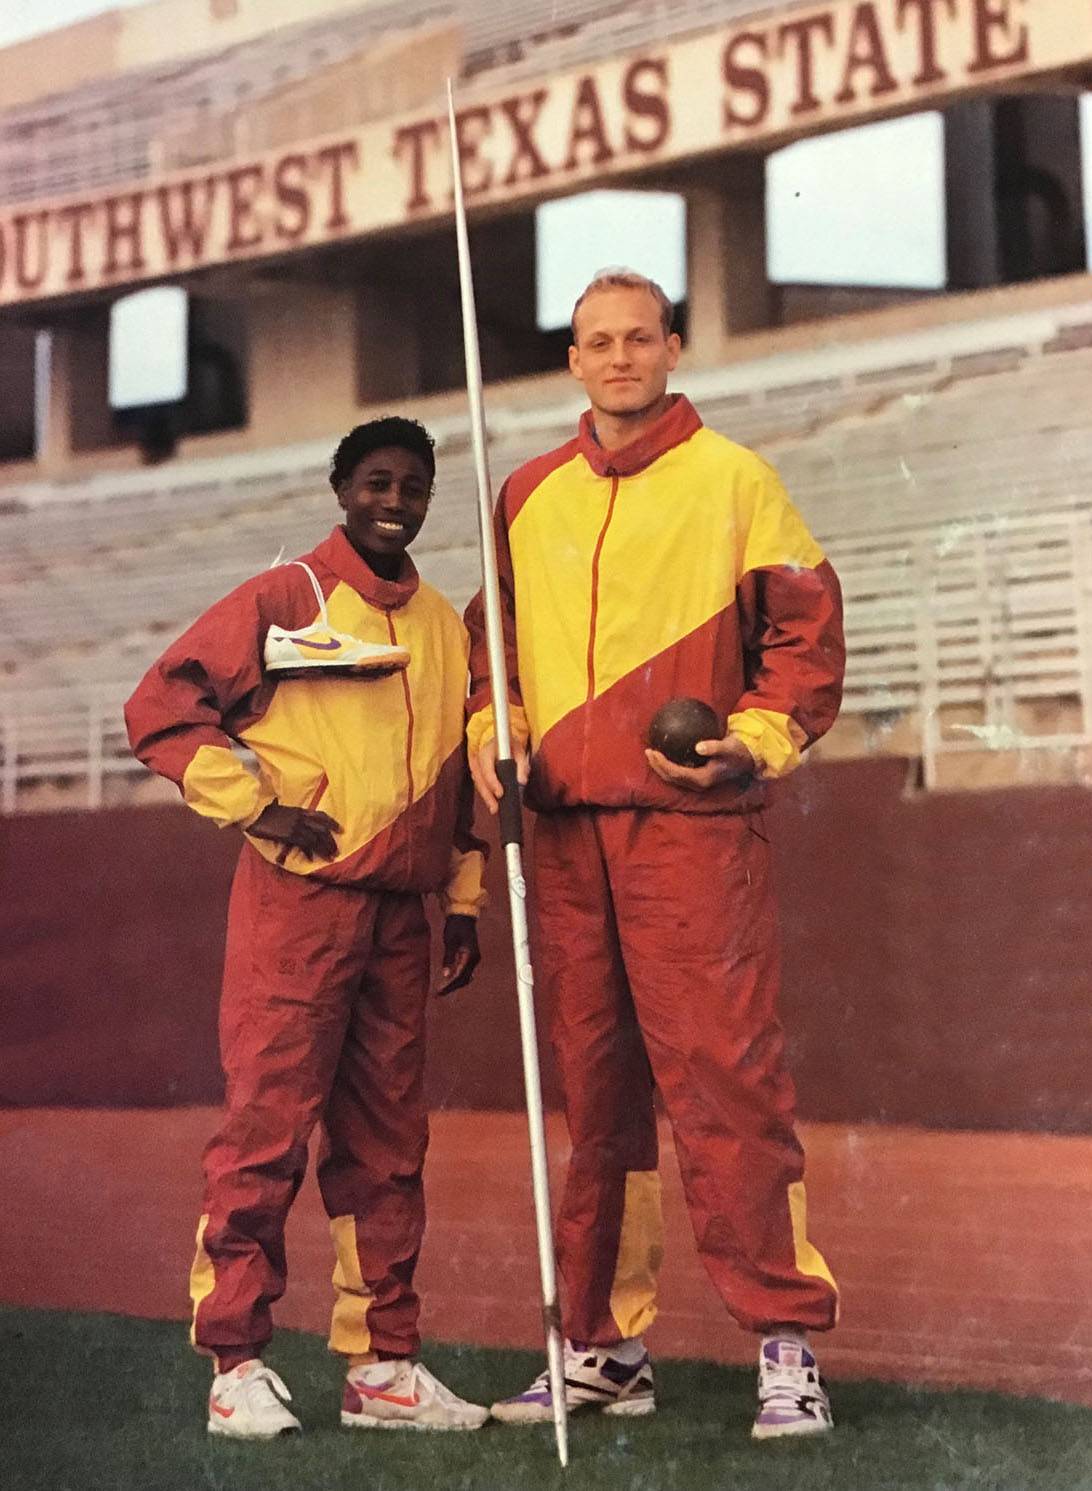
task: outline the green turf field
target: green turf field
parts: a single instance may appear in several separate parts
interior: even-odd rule
[[[696,1362],[657,1363],[659,1411],[653,1419],[630,1422],[578,1417],[571,1424],[571,1464],[566,1474],[556,1465],[551,1429],[491,1426],[470,1434],[379,1433],[338,1428],[340,1372],[318,1337],[281,1331],[267,1359],[289,1381],[306,1434],[260,1446],[208,1439],[203,1425],[209,1365],[189,1352],[183,1326],[100,1315],[0,1309],[0,1486],[9,1491],[399,1491],[548,1491],[552,1488],[625,1488],[629,1491],[935,1491],[1092,1491],[1092,1410],[985,1394],[929,1392],[876,1383],[834,1384],[837,1432],[825,1442],[754,1445],[747,1439],[752,1411],[752,1374]],[[457,1392],[484,1402],[522,1386],[538,1364],[530,1354],[436,1345],[426,1360]]]

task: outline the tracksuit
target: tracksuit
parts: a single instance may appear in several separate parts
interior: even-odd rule
[[[304,570],[285,564],[250,580],[204,614],[150,669],[125,707],[133,752],[151,768],[176,782],[189,806],[221,826],[248,828],[271,802],[322,810],[341,825],[331,863],[262,838],[246,838],[231,891],[220,1018],[221,1053],[226,1079],[226,1115],[204,1156],[205,1196],[191,1278],[194,1345],[218,1357],[258,1354],[271,1334],[271,1307],[285,1288],[284,1224],[304,1174],[309,1135],[321,1123],[318,1178],[336,1249],[331,1349],[342,1353],[412,1356],[419,1346],[413,1277],[424,1225],[422,1170],[428,1135],[422,1075],[430,947],[422,895],[438,891],[446,913],[476,915],[482,900],[483,847],[470,833],[471,804],[463,738],[467,648],[466,630],[444,597],[420,580],[408,556],[396,582],[377,577],[337,527],[306,559],[320,584],[332,626],[364,641],[402,645],[412,658],[404,673],[368,679],[309,676],[275,681],[262,670],[264,636],[271,625],[301,629],[316,623],[316,598]],[[256,773],[231,749],[234,741],[254,753]]]
[[[769,464],[705,427],[686,398],[675,397],[650,432],[621,450],[604,450],[586,413],[574,440],[516,470],[499,494],[496,529],[513,729],[533,750],[527,803],[537,811],[532,854],[538,969],[550,1012],[573,1150],[556,1230],[568,1337],[604,1347],[641,1334],[654,1319],[662,1237],[653,1090],[658,1087],[671,1125],[700,1256],[730,1312],[749,1331],[790,1324],[824,1330],[836,1321],[837,1288],[824,1259],[807,1239],[802,1151],[793,1127],[794,1094],[776,1008],[779,980],[777,924],[764,805],[767,780],[786,775],[836,718],[845,663],[838,581]],[[653,774],[644,754],[649,721],[661,704],[678,695],[704,699],[751,750],[755,775],[692,794]],[[481,597],[466,613],[471,636],[470,748],[475,751],[493,732]]]

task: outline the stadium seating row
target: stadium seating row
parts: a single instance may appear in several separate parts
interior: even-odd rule
[[[693,373],[682,379],[710,425],[771,455],[844,580],[850,653],[845,712],[870,717],[966,706],[973,729],[1010,727],[1020,700],[1065,700],[1092,732],[1092,436],[1081,391],[1092,386],[1092,346],[1067,346],[1089,307],[1069,308],[1066,326],[1055,317],[1022,318],[916,334],[910,361],[904,337],[897,366],[881,343]],[[10,796],[15,779],[69,771],[97,732],[106,769],[126,770],[117,705],[163,644],[215,598],[278,557],[310,548],[335,516],[325,474],[332,441],[94,477],[73,488],[39,482],[5,487],[0,518],[0,719],[7,721],[0,751]],[[473,475],[463,418],[456,414],[433,422],[438,442],[438,499],[415,552],[423,573],[461,607],[478,585]],[[492,416],[494,470],[499,474],[572,432],[573,400],[529,413],[499,402]],[[938,750],[973,743],[973,731],[936,737]]]
[[[7,110],[0,117],[0,202],[36,201],[140,179],[155,169],[155,142],[168,120],[176,133],[182,121],[206,121],[229,114],[244,100],[250,106],[393,33],[420,26],[456,21],[461,27],[466,72],[474,75],[498,69],[498,84],[510,74],[575,66],[663,36],[701,29],[763,8],[760,0],[689,0],[685,6],[668,0],[556,0],[546,9],[536,0],[514,0],[500,8],[489,0],[373,0],[354,10],[293,26],[185,62],[135,70]]]

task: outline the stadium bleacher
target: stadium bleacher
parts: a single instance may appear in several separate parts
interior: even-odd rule
[[[547,10],[534,0],[516,0],[501,8],[487,0],[377,0],[356,10],[286,27],[242,44],[177,62],[135,70],[7,110],[0,119],[0,202],[29,202],[139,180],[155,171],[156,142],[167,126],[174,135],[190,121],[203,123],[230,115],[244,101],[251,106],[390,35],[433,24],[457,22],[463,35],[464,73],[502,83],[511,77],[548,68],[579,66],[666,34],[695,31],[765,8],[760,0],[691,0],[684,6],[669,0],[554,0]]]
[[[708,424],[771,458],[844,579],[850,654],[845,713],[873,717],[914,714],[930,752],[971,748],[990,735],[994,743],[1035,744],[1020,721],[1023,704],[1056,700],[1068,723],[1050,725],[1037,742],[1062,746],[1092,738],[1092,434],[1078,390],[1092,375],[1092,306],[919,331],[898,339],[821,349],[681,376],[677,383],[695,398]],[[325,474],[331,441],[93,477],[72,486],[37,482],[6,487],[0,519],[0,779],[8,808],[23,782],[83,775],[90,755],[93,779],[134,770],[120,729],[119,704],[154,655],[210,602],[276,559],[307,550],[335,516]],[[463,419],[436,420],[439,497],[415,552],[423,573],[461,607],[477,587],[475,493]],[[499,406],[491,418],[492,462],[498,477],[531,454],[568,438],[580,401],[573,398],[530,411]],[[962,711],[950,730],[938,722],[943,709]]]

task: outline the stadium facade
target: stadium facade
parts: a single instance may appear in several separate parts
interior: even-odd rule
[[[536,207],[595,187],[678,193],[687,213],[684,351],[677,380],[713,427],[770,455],[845,581],[851,663],[843,718],[817,751],[797,799],[871,805],[855,827],[876,848],[917,791],[929,799],[904,870],[929,875],[937,904],[905,925],[936,926],[970,864],[1007,857],[1006,823],[1022,823],[1031,792],[1051,841],[1027,918],[1070,884],[1066,868],[1092,776],[1092,291],[1083,223],[1079,96],[1092,86],[1092,8],[1065,0],[584,0],[510,0],[154,0],[0,51],[0,784],[5,812],[114,806],[135,835],[129,804],[162,801],[162,784],[139,777],[122,738],[119,704],[153,655],[205,605],[278,554],[306,550],[331,520],[325,465],[337,436],[362,417],[396,410],[422,417],[438,434],[439,496],[418,553],[422,570],[459,604],[475,589],[477,562],[443,88],[458,79],[458,146],[470,212],[494,467],[498,474],[567,436],[581,403],[562,368],[567,334],[536,323]],[[929,111],[943,117],[945,274],[940,288],[776,282],[770,271],[767,185],[770,157],[788,144],[873,121]],[[111,401],[111,316],[133,292],[166,284],[186,291],[188,378],[178,400],[120,411]],[[1077,990],[1063,978],[1046,999],[1044,1060],[1066,1060],[1061,1030]],[[1012,1110],[983,1088],[950,1121],[1011,1122]],[[961,862],[937,869],[936,847],[958,819]],[[1045,1097],[1038,1116],[1046,1126],[1071,1122]],[[892,1114],[889,1088],[855,1110]],[[641,243],[627,240],[612,257],[641,264]],[[995,937],[991,981],[1012,962]],[[1045,921],[1029,958],[1049,963]],[[50,819],[58,854],[67,828]],[[866,1066],[843,1047],[847,1073]]]

